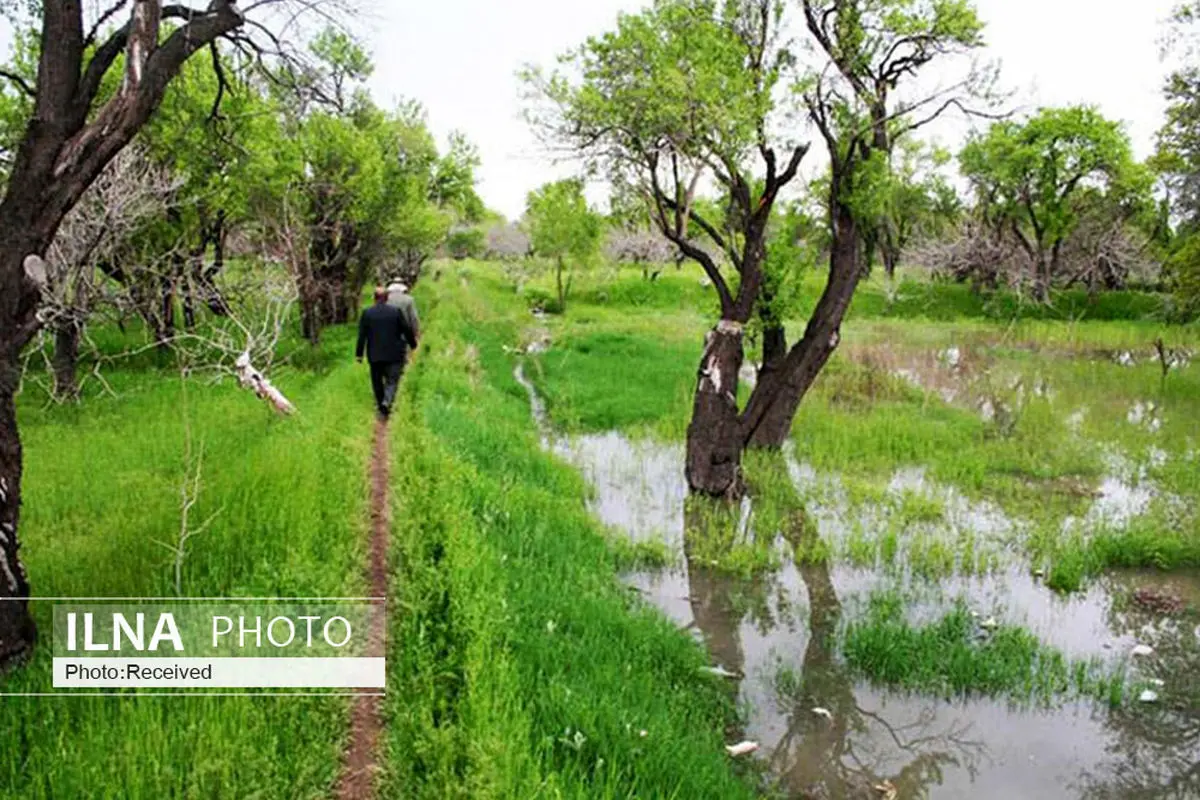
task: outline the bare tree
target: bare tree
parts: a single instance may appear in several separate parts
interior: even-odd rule
[[[652,281],[658,277],[664,264],[674,261],[676,251],[669,241],[656,231],[645,228],[623,228],[611,229],[606,240],[606,253],[610,259],[620,263],[627,263],[641,267],[644,279]]]
[[[60,400],[74,399],[78,391],[76,374],[80,343],[88,319],[98,304],[116,298],[96,265],[115,262],[127,240],[146,222],[165,213],[173,187],[171,176],[148,161],[139,148],[129,148],[114,158],[63,221],[48,252],[47,273],[39,316],[43,325],[54,333],[53,375],[55,397]]]

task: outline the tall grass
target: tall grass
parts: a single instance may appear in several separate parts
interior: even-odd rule
[[[525,398],[511,378],[512,361],[503,353],[527,323],[516,304],[482,302],[478,294],[441,286],[433,297],[423,354],[406,379],[402,414],[394,425],[396,508],[395,584],[399,591],[391,629],[386,795],[412,797],[748,797],[751,793],[722,748],[725,726],[734,719],[727,695],[702,670],[707,661],[697,644],[639,601],[617,579],[618,558],[585,508],[585,487],[579,475],[540,450]]]
[[[110,370],[119,398],[90,398],[80,407],[45,407],[32,390],[22,398],[20,409],[26,456],[23,552],[35,593],[42,596],[173,596],[173,555],[159,543],[174,543],[180,527],[180,486],[188,468],[183,454],[189,426],[193,455],[202,453],[202,491],[191,518],[198,524],[211,516],[211,525],[189,542],[181,578],[185,596],[356,596],[364,593],[365,467],[371,422],[366,377],[349,365],[346,333],[330,332],[327,355],[344,363],[324,373],[284,370],[273,376],[302,412],[295,419],[275,419],[259,400],[227,380],[218,384],[144,367]],[[347,727],[346,703],[340,698],[276,697],[55,697],[0,697],[0,798],[282,798],[325,797],[335,780]],[[44,637],[30,664],[0,679],[2,692],[50,692],[50,602],[31,603]]]

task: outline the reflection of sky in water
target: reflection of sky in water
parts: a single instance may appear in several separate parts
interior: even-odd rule
[[[871,786],[886,777],[896,784],[900,797],[1000,799],[1068,797],[1200,797],[1200,773],[1179,793],[1137,791],[1186,773],[1200,758],[1200,720],[1195,709],[1173,714],[1163,706],[1140,706],[1113,713],[1087,703],[1073,703],[1050,710],[1018,710],[1004,701],[979,699],[949,701],[876,689],[850,677],[832,649],[835,627],[860,613],[873,589],[895,587],[895,576],[851,566],[799,567],[787,560],[777,573],[746,582],[683,564],[663,572],[633,574],[627,580],[650,602],[706,645],[713,663],[745,677],[735,683],[748,720],[741,734],[762,744],[759,753],[792,794],[839,798],[877,797]],[[952,576],[933,583],[908,576],[909,616],[916,624],[938,618],[955,598],[964,597],[974,611],[1025,627],[1072,658],[1124,659],[1136,642],[1152,642],[1159,653],[1131,668],[1139,678],[1166,677],[1165,698],[1182,682],[1200,680],[1200,630],[1116,611],[1110,591],[1148,585],[1195,602],[1200,601],[1200,575],[1133,574],[1096,581],[1085,591],[1063,599],[1048,590],[1012,557],[999,571],[984,576]],[[660,538],[682,553],[686,491],[682,445],[630,440],[616,432],[565,438],[545,434],[555,452],[579,468],[594,489],[588,505],[603,522],[638,538]],[[973,530],[983,541],[1004,547],[1022,528],[994,504],[976,501],[929,480],[922,469],[897,470],[886,490],[889,496],[910,492],[937,499],[945,507],[945,536]],[[837,542],[846,536],[851,506],[838,476],[819,473],[789,456],[789,471],[824,539]],[[1153,487],[1137,480],[1126,463],[1115,463],[1086,519],[1126,520],[1146,509]],[[858,521],[867,530],[878,529],[888,512],[864,506]],[[783,695],[776,679],[782,667],[802,678]],[[545,432],[545,415],[530,385],[518,376],[529,390]],[[817,706],[830,710],[832,721],[812,713]],[[815,624],[827,626],[815,640],[808,631]],[[1180,726],[1177,735],[1162,732],[1168,723]]]

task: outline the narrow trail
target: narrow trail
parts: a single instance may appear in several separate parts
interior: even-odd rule
[[[376,693],[364,693],[354,698],[351,714],[351,738],[344,760],[335,795],[338,800],[367,800],[376,796],[376,784],[378,745],[382,728],[382,711],[383,697]],[[388,545],[390,525],[388,429],[385,421],[377,419],[375,423],[373,448],[370,463],[370,493],[369,594],[373,597],[382,598],[388,595]],[[369,655],[383,656],[386,628],[386,608],[378,605],[380,613],[372,615],[369,637]]]

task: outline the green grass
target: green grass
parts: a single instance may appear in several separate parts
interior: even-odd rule
[[[191,541],[183,572],[182,593],[191,596],[358,596],[363,590],[366,456],[370,425],[363,373],[345,365],[320,373],[283,369],[273,376],[302,412],[295,419],[274,419],[262,402],[227,379],[216,385],[143,366],[110,369],[109,376],[120,398],[91,396],[79,407],[45,407],[30,383],[19,407],[26,457],[22,552],[37,596],[169,596],[175,594],[172,557],[158,542],[173,542],[179,528],[180,484],[185,474],[185,419],[190,425],[194,453],[203,450],[202,490],[192,518],[198,523],[215,514],[209,527]],[[120,797],[289,798],[326,797],[335,779],[347,730],[347,706],[341,698],[249,697],[0,697],[4,722],[0,735],[0,798]],[[50,691],[50,603],[31,604],[44,634],[31,663],[0,680],[0,692]],[[346,363],[347,334],[332,331],[327,347]]]
[[[1058,696],[1074,693],[1103,699],[1119,705],[1123,696],[1123,678],[1105,673],[1096,663],[1070,663],[1061,653],[1040,643],[1034,635],[1016,626],[1000,625],[988,632],[962,602],[935,622],[917,627],[905,619],[903,599],[895,594],[872,595],[865,617],[849,623],[841,649],[848,664],[857,673],[878,684],[949,698],[974,694],[1045,703]]]
[[[514,383],[505,347],[518,339],[524,322],[517,302],[484,302],[479,293],[442,285],[428,299],[425,351],[406,379],[402,415],[394,421],[396,487],[395,604],[405,612],[392,616],[385,797],[747,797],[753,794],[721,747],[734,710],[719,684],[702,673],[706,657],[693,641],[652,610],[639,604],[616,577],[625,556],[610,549],[604,532],[585,510],[585,484],[573,471],[540,450],[523,391]]]

